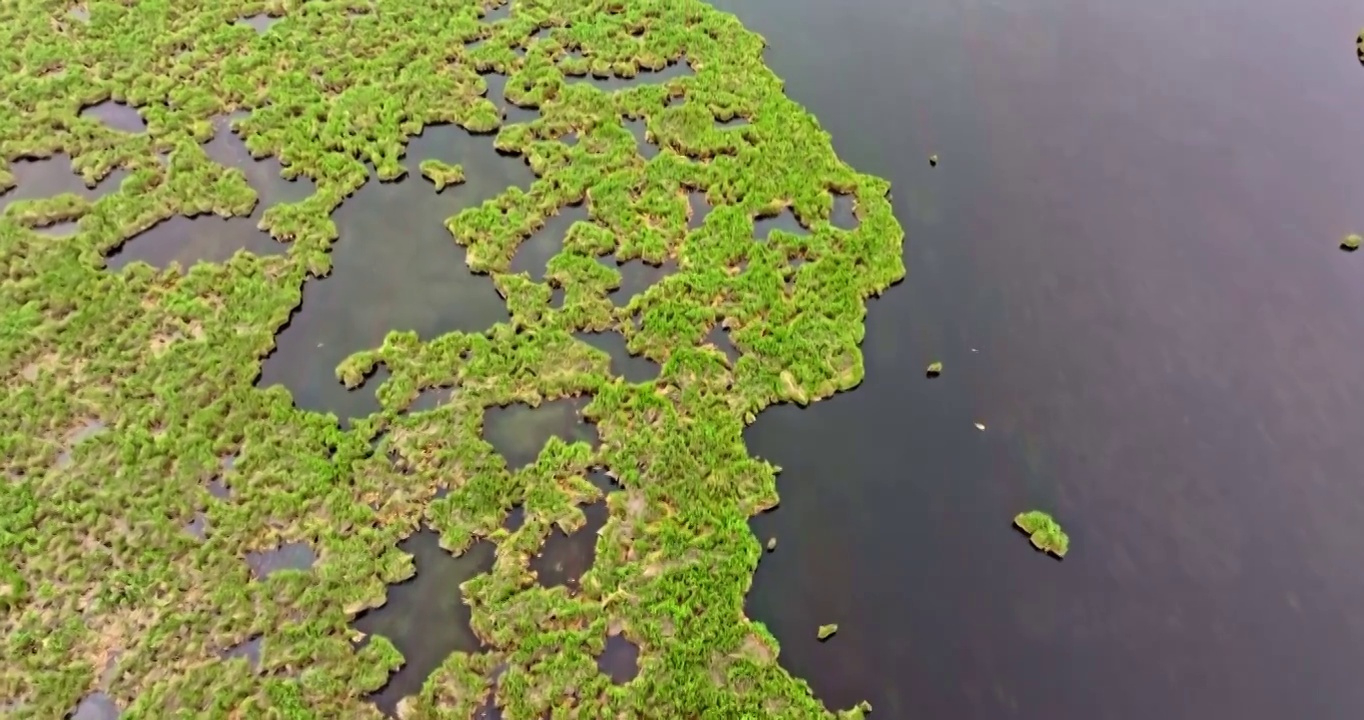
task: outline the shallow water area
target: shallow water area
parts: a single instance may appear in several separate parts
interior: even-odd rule
[[[93,118],[110,128],[130,133],[144,133],[147,129],[147,124],[136,108],[130,106],[124,103],[111,100],[107,100],[85,108],[80,113],[81,117]]]
[[[211,214],[189,217],[178,215],[160,223],[127,240],[107,258],[107,267],[117,272],[134,262],[143,262],[162,270],[175,263],[186,269],[199,262],[222,263],[228,261],[240,250],[259,256],[276,255],[286,253],[289,245],[277,241],[257,226],[266,208],[276,204],[298,202],[315,193],[315,184],[309,179],[288,180],[281,176],[281,164],[275,157],[253,159],[243,141],[230,128],[230,121],[247,116],[245,111],[215,119],[215,136],[202,148],[210,159],[226,167],[240,169],[259,198],[250,216],[224,218]]]
[[[792,210],[787,209],[773,216],[756,219],[754,223],[755,229],[754,237],[761,240],[769,240],[772,232],[778,230],[788,233],[801,236],[808,235],[810,231],[802,226]]]
[[[354,628],[368,635],[382,635],[390,640],[404,657],[404,665],[389,678],[389,683],[368,698],[382,711],[392,717],[401,698],[418,693],[428,676],[454,651],[477,652],[482,646],[470,627],[471,611],[464,602],[459,587],[465,581],[490,571],[494,562],[494,546],[489,542],[478,542],[458,558],[440,547],[438,533],[424,527],[398,545],[401,550],[412,555],[416,571],[415,577],[389,587],[386,604],[362,613],[353,622]]]
[[[262,580],[277,572],[287,570],[310,571],[317,559],[316,552],[306,543],[289,541],[272,550],[247,552],[246,562],[257,579]]]
[[[737,364],[742,354],[740,350],[734,345],[727,330],[717,323],[706,335],[705,341],[724,354],[728,360],[731,367]]]
[[[481,332],[511,317],[489,276],[472,274],[465,261],[466,253],[446,228],[444,222],[466,208],[478,206],[512,186],[528,188],[535,176],[521,158],[498,155],[489,136],[474,136],[456,126],[434,126],[410,140],[403,163],[410,173],[398,182],[382,183],[373,178],[332,214],[340,235],[332,250],[333,270],[327,277],[308,281],[304,287],[302,304],[278,337],[276,351],[265,360],[259,386],[282,384],[290,390],[298,407],[335,413],[342,419],[363,417],[379,408],[374,392],[379,376],[351,392],[335,379],[334,368],[355,351],[379,347],[391,330],[415,330],[424,341],[452,331]],[[421,161],[430,158],[463,165],[467,181],[438,193],[416,170]]]
[[[587,519],[585,524],[570,534],[566,534],[555,525],[542,546],[540,553],[531,559],[529,566],[531,571],[535,573],[541,586],[548,588],[563,586],[575,592],[578,588],[583,574],[591,569],[596,553],[596,545],[598,534],[609,518],[609,511],[604,500],[582,508]]]
[[[574,334],[576,338],[611,355],[611,373],[623,378],[627,383],[636,383],[651,382],[661,373],[661,365],[645,357],[629,354],[624,336],[618,332],[582,332]]]
[[[549,260],[563,250],[565,238],[573,224],[580,221],[589,221],[589,212],[586,202],[573,206],[562,208],[554,215],[548,218],[542,228],[526,239],[518,246],[510,267],[512,273],[526,272],[535,282],[543,282]]]
[[[631,89],[640,85],[664,83],[676,79],[695,75],[689,63],[684,59],[673,62],[658,70],[640,69],[634,77],[626,78],[617,76],[601,77],[590,74],[579,76],[564,75],[567,83],[588,83],[607,93]],[[580,55],[574,52],[575,57]]]
[[[23,159],[12,161],[9,166],[17,184],[8,190],[0,193],[0,214],[14,201],[44,199],[67,193],[74,193],[88,200],[94,201],[107,194],[118,190],[127,172],[121,168],[116,169],[92,188],[87,186],[81,177],[71,170],[71,158],[64,154],[58,154],[42,159]],[[37,231],[49,234],[58,234],[54,228],[67,223],[60,223]]]
[[[261,653],[263,636],[253,636],[221,653],[221,657],[226,660],[237,658],[245,659],[248,665],[253,671],[259,668],[261,660]]]
[[[660,154],[661,148],[656,144],[648,140],[646,119],[640,118],[633,120],[623,120],[625,127],[630,130],[637,140],[638,152],[647,162]]]
[[[485,410],[484,429],[485,439],[503,456],[509,469],[516,470],[529,464],[537,458],[551,436],[556,436],[568,443],[582,441],[596,446],[599,437],[594,426],[583,421],[580,416],[581,410],[590,402],[590,398],[574,397],[543,402],[537,407],[519,403],[503,407],[492,407]]]
[[[616,684],[628,683],[636,677],[639,670],[638,666],[639,648],[636,644],[619,634],[612,634],[607,637],[604,650],[596,660],[598,668]]]
[[[481,75],[488,87],[484,96],[501,110],[503,119],[502,126],[533,122],[539,118],[540,114],[537,108],[522,107],[513,103],[506,99],[505,91],[509,76],[498,73],[490,72]]]
[[[87,695],[81,700],[72,713],[68,716],[69,720],[115,720],[121,716],[121,710],[109,695],[102,691],[96,691]]]
[[[284,19],[283,17],[273,17],[265,13],[261,13],[237,20],[236,24],[254,29],[259,34],[265,34],[275,24]]]
[[[617,306],[627,306],[630,300],[646,291],[651,287],[677,271],[677,263],[670,259],[657,266],[652,265],[641,259],[632,260],[618,264],[610,257],[598,259],[602,263],[615,268],[622,275],[619,286],[609,292],[609,296]]]
[[[106,431],[106,424],[98,420],[87,420],[83,425],[67,435],[66,441],[63,449],[59,454],[57,460],[57,467],[62,468],[70,465],[73,460],[72,455],[78,445]]]

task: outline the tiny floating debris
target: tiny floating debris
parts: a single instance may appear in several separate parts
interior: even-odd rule
[[[943,362],[932,362],[927,366],[926,373],[927,377],[932,378],[938,377],[941,373],[943,369]]]
[[[838,630],[838,624],[828,624],[826,625],[821,625],[818,630],[818,640],[823,641],[834,635]]]
[[[1036,510],[1018,514],[1014,520],[1015,526],[1030,536],[1031,542],[1037,549],[1051,554],[1060,559],[1064,557],[1068,550],[1069,540],[1067,535],[1050,515],[1041,511]]]
[[[1358,234],[1348,234],[1342,241],[1340,246],[1343,251],[1352,252],[1358,249],[1364,241],[1364,239]]]
[[[929,163],[931,167],[936,167],[939,161],[939,157],[936,153],[929,156]]]
[[[984,431],[986,428],[984,424],[979,422],[977,422],[973,424],[975,428],[980,431]]]
[[[774,536],[767,541],[766,546],[766,551],[771,552],[775,550],[777,546],[777,540]]]

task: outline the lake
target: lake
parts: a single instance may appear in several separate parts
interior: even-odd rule
[[[1035,3],[723,0],[717,4],[769,39],[768,63],[831,133],[841,158],[860,170],[889,178],[906,241],[907,281],[871,305],[865,349],[868,379],[859,389],[806,410],[774,407],[747,432],[751,451],[780,465],[781,508],[753,520],[759,536],[781,539],[758,570],[748,609],[782,641],[782,662],[834,708],[868,698],[881,718],[1358,717],[1364,710],[1364,609],[1358,550],[1364,546],[1364,449],[1352,433],[1364,420],[1364,386],[1354,365],[1364,356],[1364,267],[1336,244],[1360,226],[1364,135],[1354,128],[1364,96],[1364,76],[1353,47],[1364,12],[1343,0],[1296,3],[1053,1]],[[1073,549],[1062,563],[1042,556],[1009,524],[1014,513],[1035,507],[1051,511],[1070,533]],[[838,636],[818,644],[815,627],[840,622]],[[944,361],[943,376],[927,381],[923,368]]]

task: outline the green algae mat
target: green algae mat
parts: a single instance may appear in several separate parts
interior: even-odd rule
[[[123,183],[94,200],[75,194],[11,202],[0,219],[0,365],[6,379],[0,405],[0,709],[17,718],[58,718],[98,692],[131,717],[379,718],[368,699],[404,661],[386,637],[359,638],[351,622],[415,570],[397,543],[427,525],[454,554],[486,538],[497,545],[494,568],[460,587],[481,648],[450,655],[398,712],[405,718],[467,718],[491,699],[509,720],[549,717],[802,718],[834,714],[777,663],[777,641],[742,612],[761,549],[746,520],[777,502],[774,466],[749,457],[740,431],[772,403],[810,403],[861,382],[865,303],[905,274],[886,182],[844,166],[818,122],[790,99],[762,59],[763,41],[732,17],[696,0],[517,0],[510,12],[470,0],[253,1],[219,0],[8,0],[0,8],[0,188],[14,186],[16,163],[55,156],[91,185],[120,170]],[[336,381],[378,394],[383,409],[342,429],[335,416],[297,410],[284,387],[257,388],[260,367],[309,283],[325,282],[337,229],[328,216],[366,181],[461,183],[462,169],[404,158],[404,142],[427,125],[455,123],[528,160],[538,179],[445,221],[473,272],[490,274],[513,319],[478,333],[423,337],[399,330],[335,368]],[[253,155],[279,157],[286,175],[316,181],[312,197],[267,208],[259,222],[288,252],[160,271],[139,262],[113,273],[104,260],[137,233],[176,215],[248,216],[259,199],[241,171],[213,163],[202,148],[223,115],[242,110],[235,126]],[[482,436],[485,408],[589,396],[584,414],[600,431],[599,445],[550,440],[534,463],[513,472]],[[599,469],[620,481],[580,590],[540,587],[528,565],[552,530],[577,528],[602,492],[584,478]],[[541,282],[508,271],[515,249],[557,212],[583,202],[590,217],[574,225]],[[657,380],[633,385],[611,375],[608,355],[574,338],[575,331],[620,331],[632,351],[663,364]],[[620,307],[607,299],[620,274],[597,259],[675,261],[678,270]],[[593,662],[615,634],[639,646],[639,675],[616,685]],[[255,574],[247,557],[300,543],[317,556],[311,568]],[[534,122],[502,126],[502,109],[485,97],[487,73],[507,74],[507,101],[539,111]],[[118,131],[81,110],[111,100],[138,109],[146,132]],[[582,76],[629,77],[685,62],[691,73],[608,93]],[[808,231],[753,239],[755,219],[790,210]],[[643,118],[661,153],[646,162],[624,122]],[[854,197],[858,225],[840,229],[829,221],[836,193]],[[406,410],[423,389],[453,387],[451,399],[430,411]],[[703,339],[721,324],[742,354],[735,363]],[[690,231],[688,194],[702,191],[715,210]],[[258,665],[225,652],[260,637]],[[265,32],[243,21],[262,12],[281,19]],[[74,220],[76,232],[55,238],[41,229]],[[502,522],[516,505],[526,521],[512,532]],[[390,375],[377,389],[364,383],[382,364]]]

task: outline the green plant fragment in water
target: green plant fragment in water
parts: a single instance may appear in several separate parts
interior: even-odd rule
[[[838,630],[838,624],[828,624],[826,625],[821,625],[818,629],[818,640],[825,640],[834,635]]]
[[[1058,523],[1047,513],[1035,510],[1018,514],[1014,520],[1014,524],[1025,533],[1029,535],[1032,544],[1038,549],[1052,554],[1058,558],[1063,558],[1068,551],[1069,539]]]
[[[434,159],[422,160],[419,166],[422,175],[433,183],[437,192],[448,186],[455,185],[465,182],[464,168],[458,164],[450,164]]]

